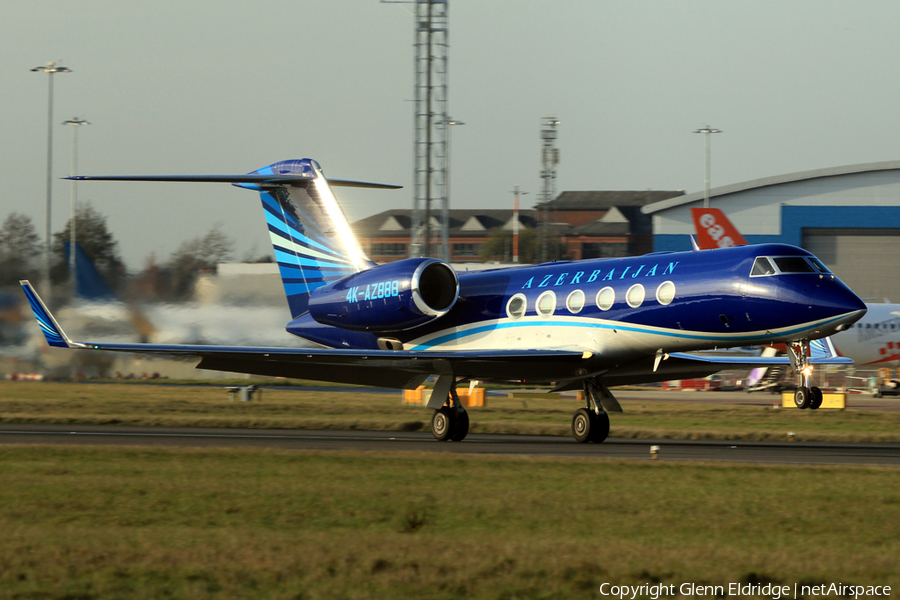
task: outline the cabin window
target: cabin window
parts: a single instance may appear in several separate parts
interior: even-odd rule
[[[760,276],[767,276],[775,274],[775,270],[770,261],[765,257],[757,257],[753,265],[751,272],[751,277]]]
[[[626,293],[626,301],[629,306],[633,308],[637,308],[641,306],[645,297],[645,290],[642,284],[636,284],[631,286]]]
[[[674,300],[675,294],[675,284],[671,281],[665,281],[657,287],[656,296],[657,301],[662,305],[669,305]]]
[[[576,314],[580,312],[584,306],[585,296],[582,290],[575,290],[569,294],[566,300],[566,305],[571,314]]]
[[[554,313],[556,306],[556,297],[555,293],[551,291],[547,291],[539,296],[536,302],[536,311],[541,316],[550,316]]]
[[[608,311],[613,305],[615,301],[615,293],[612,287],[605,287],[598,292],[596,299],[597,307],[604,311]]]
[[[785,274],[796,273],[814,273],[815,271],[811,265],[806,261],[804,257],[798,256],[788,256],[784,257],[776,257],[773,259],[780,272]]]
[[[507,314],[510,318],[516,319],[520,318],[525,314],[527,305],[526,298],[523,294],[516,294],[509,300],[506,308]]]

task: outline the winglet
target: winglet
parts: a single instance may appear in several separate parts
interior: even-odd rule
[[[44,334],[47,341],[50,346],[66,348],[78,347],[80,345],[72,342],[66,335],[30,283],[28,280],[22,280],[20,283],[36,318]]]

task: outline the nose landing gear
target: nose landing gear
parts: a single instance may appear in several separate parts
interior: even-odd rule
[[[809,340],[802,340],[787,344],[789,357],[795,374],[800,377],[800,384],[795,391],[794,400],[796,406],[801,409],[809,408],[815,410],[821,406],[823,399],[823,393],[819,387],[810,387],[810,375],[812,371],[812,366],[809,362],[808,356],[809,352]]]

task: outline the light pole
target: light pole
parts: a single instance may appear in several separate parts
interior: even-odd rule
[[[449,218],[450,184],[451,150],[451,132],[452,126],[466,125],[464,122],[447,117],[444,123],[446,130],[446,142],[444,182],[444,199],[442,209],[442,247],[443,245],[442,257],[446,262],[450,262],[452,253],[449,244]]]
[[[519,186],[520,185],[515,185],[513,190],[514,198],[513,223],[513,263],[518,263],[519,261],[518,251],[519,221],[519,202],[520,196],[528,194],[528,192],[521,192]]]
[[[545,117],[543,127],[541,131],[542,147],[541,162],[542,160],[541,178],[543,180],[542,187],[543,221],[541,229],[541,263],[548,261],[548,246],[549,206],[555,195],[556,166],[559,162],[560,155],[559,149],[554,146],[557,138],[557,131],[560,121],[554,117]]]
[[[73,297],[77,291],[76,262],[76,226],[77,204],[77,182],[73,179],[71,182],[71,207],[69,265]],[[72,150],[71,171],[70,175],[73,177],[78,174],[77,164],[78,146],[78,126],[91,124],[87,121],[76,117],[72,118],[63,122],[64,125],[70,125],[72,128]]]
[[[722,131],[706,125],[705,127],[694,131],[696,133],[705,134],[706,140],[706,152],[705,156],[706,160],[705,181],[704,208],[709,208],[710,176],[710,134],[721,133]]]
[[[46,217],[43,274],[43,284],[47,297],[51,297],[50,268],[51,234],[52,174],[52,143],[53,121],[53,75],[57,73],[69,73],[71,70],[58,64],[59,61],[32,68],[31,72],[43,72],[48,74],[49,85],[48,92],[48,133],[47,156],[46,195]]]

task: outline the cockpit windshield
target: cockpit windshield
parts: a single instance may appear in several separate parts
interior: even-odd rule
[[[812,256],[787,256],[765,257],[761,256],[756,258],[752,267],[750,277],[756,277],[786,274],[814,273],[827,274],[831,274],[830,270],[818,259]]]
[[[814,257],[806,257],[816,268],[820,272],[826,274],[832,274],[829,268],[817,258],[813,256]]]
[[[757,257],[751,271],[751,276],[766,276],[775,274],[775,270],[768,258],[764,257]]]
[[[804,257],[798,256],[788,256],[786,257],[776,257],[773,259],[778,269],[782,273],[814,273],[816,271],[810,263],[806,261]]]

